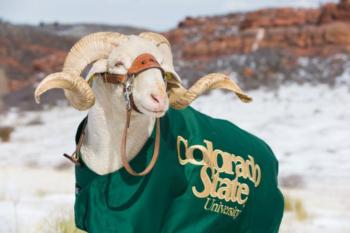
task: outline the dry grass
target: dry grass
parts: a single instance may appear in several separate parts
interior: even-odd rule
[[[56,224],[57,233],[82,233],[84,232],[76,228],[74,222],[72,218],[69,219],[62,219],[57,221]]]
[[[3,191],[0,191],[0,201],[4,201],[6,199],[5,194]]]
[[[308,220],[308,214],[301,199],[297,198],[291,198],[290,196],[286,195],[284,195],[284,199],[285,211],[290,212],[294,212],[297,220],[300,221],[305,221],[307,218]]]
[[[39,189],[39,190],[36,191],[36,196],[40,197],[44,197],[49,193],[47,191]]]
[[[305,221],[308,217],[308,215],[301,200],[299,199],[297,199],[295,203],[295,208],[296,216],[297,220],[301,221]]]
[[[46,220],[46,221],[39,225],[38,232],[47,233],[87,233],[84,231],[82,231],[76,228],[73,217],[67,217],[61,216],[54,219]]]
[[[284,210],[287,211],[292,211],[293,209],[293,201],[290,197],[285,195],[284,198]]]

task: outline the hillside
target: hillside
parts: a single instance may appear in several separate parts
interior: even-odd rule
[[[265,9],[247,13],[233,13],[225,15],[202,17],[189,17],[180,22],[176,28],[164,33],[172,44],[175,57],[175,64],[177,70],[186,82],[193,83],[199,76],[211,72],[224,72],[230,74],[232,78],[237,79],[245,89],[253,89],[263,86],[274,88],[279,87],[281,83],[289,82],[304,83],[324,83],[334,86],[350,82],[342,75],[347,73],[350,62],[350,26],[350,0],[343,0],[338,4],[330,3],[315,9],[295,9],[291,8]],[[60,70],[68,50],[79,37],[95,31],[117,31],[127,34],[136,34],[147,29],[107,25],[81,24],[74,25],[48,24],[43,23],[37,26],[21,25],[15,25],[0,21],[0,65],[1,73],[5,73],[0,80],[6,80],[6,94],[0,94],[6,106],[17,106],[28,109],[39,108],[33,101],[32,94],[36,83],[49,73]],[[53,91],[45,97],[44,102],[53,104],[62,97],[62,93]]]
[[[17,106],[23,109],[34,109],[39,107],[33,102],[33,95],[34,85],[47,74],[61,69],[67,52],[78,38],[87,34],[98,31],[118,31],[127,34],[136,34],[146,30],[146,29],[128,27],[124,26],[116,26],[87,24],[65,25],[56,23],[52,24],[40,24],[39,26],[21,25],[15,25],[4,22],[0,22],[0,68],[5,74],[2,79],[6,79],[7,87],[7,94],[5,95],[0,93],[0,98],[2,95],[6,106]],[[58,99],[62,99],[64,95],[59,91],[52,91],[45,99],[45,103],[54,104]]]
[[[186,74],[192,81],[200,74],[217,71],[223,71],[231,74],[236,78],[247,88],[256,88],[262,85],[273,87],[279,86],[283,82],[293,82],[302,83],[306,82],[319,83],[325,83],[333,85],[337,83],[337,77],[344,73],[348,66],[350,46],[350,1],[342,0],[339,4],[329,3],[317,9],[296,9],[292,8],[264,9],[244,14],[240,13],[234,13],[226,15],[207,17],[187,18],[179,23],[178,27],[165,34],[174,45],[181,74]]]

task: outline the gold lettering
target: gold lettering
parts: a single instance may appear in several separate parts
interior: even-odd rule
[[[207,207],[211,199],[211,198],[208,197],[205,204],[204,209],[207,210],[209,209]]]
[[[261,181],[261,168],[254,160],[254,156],[248,155],[248,159],[245,160],[243,157],[216,149],[213,148],[213,143],[208,140],[204,140],[204,145],[193,145],[189,146],[188,141],[184,138],[178,135],[177,140],[177,147],[178,159],[181,165],[185,165],[189,163],[200,166],[202,165],[199,176],[204,187],[200,191],[197,186],[192,186],[192,191],[195,196],[199,198],[207,198],[203,209],[218,212],[225,213],[236,216],[240,213],[240,209],[228,207],[221,203],[219,204],[215,202],[216,198],[228,202],[236,203],[243,206],[247,201],[249,197],[250,189],[247,183],[244,183],[244,180],[250,180],[257,188]],[[218,162],[222,160],[222,164]],[[227,177],[228,174],[231,178]]]
[[[181,155],[180,149],[181,143],[183,143],[185,147],[185,155],[188,147],[188,141],[182,137],[180,136],[178,136],[177,139],[177,151],[179,163],[182,165],[184,165],[188,163],[188,160],[182,156]]]
[[[218,189],[217,194],[218,198],[222,199],[226,199],[224,200],[229,201],[230,197],[230,190],[231,182],[232,182],[231,180],[227,178],[223,178],[221,182],[221,184],[219,188]]]
[[[219,174],[217,170],[215,169],[213,169],[212,172],[212,181],[210,195],[213,197],[217,197],[217,193],[216,191],[219,180]]]
[[[199,197],[200,198],[204,198],[208,196],[209,196],[211,188],[211,181],[209,176],[206,170],[207,170],[208,167],[204,166],[201,168],[200,175],[204,188],[201,192],[197,191],[196,187],[194,186],[192,186],[192,190],[195,196]]]
[[[221,214],[227,215],[235,219],[241,212],[242,211],[236,208],[238,207],[231,207],[223,204],[222,202],[216,203],[215,199],[207,198],[207,199],[204,205],[204,209],[207,211],[210,211],[215,212]]]
[[[237,200],[237,191],[240,184],[237,179],[236,177],[236,179],[231,181],[231,193],[230,197],[232,202],[236,202]]]
[[[232,155],[226,152],[224,152],[218,149],[216,149],[212,152],[211,157],[211,161],[213,161],[213,166],[220,172],[224,172],[228,174],[235,174],[233,173],[232,164],[232,158],[231,160]],[[218,163],[218,157],[220,156],[222,160],[222,166],[220,167]]]
[[[248,199],[249,191],[249,186],[247,184],[243,183],[239,185],[237,193],[237,202],[241,205],[245,203]],[[245,195],[245,198],[242,196]]]
[[[205,147],[201,145],[195,145],[191,146],[187,149],[186,154],[187,159],[193,164],[196,165],[205,165],[209,164],[208,158],[207,153],[208,155],[207,151],[206,147]],[[201,158],[200,160],[196,160],[193,155],[193,153],[195,150],[199,150],[201,153]]]
[[[257,163],[255,166],[255,175],[256,173],[255,180],[255,187],[258,187],[260,183],[261,179],[261,170],[259,165]]]
[[[213,167],[214,167],[214,163],[211,154],[212,156],[213,150],[213,146],[211,141],[205,140],[204,141],[205,145],[206,144],[207,149],[207,153],[205,155],[205,160],[208,166]]]
[[[249,178],[254,184],[256,188],[259,185],[261,177],[261,171],[259,165],[255,163],[254,158],[250,155],[248,155],[249,161],[248,159],[246,163],[247,165],[247,170],[249,174]]]
[[[237,177],[240,177],[247,178],[247,174],[246,169],[245,162],[243,158],[239,156],[235,156],[236,164],[235,169]]]

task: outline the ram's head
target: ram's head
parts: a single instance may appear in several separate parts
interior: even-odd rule
[[[75,44],[67,56],[62,72],[52,74],[45,78],[38,86],[35,91],[35,98],[38,103],[42,93],[54,88],[62,88],[67,98],[72,106],[79,110],[86,110],[93,106],[95,102],[95,95],[90,85],[95,77],[102,73],[107,73],[121,75],[125,75],[133,62],[135,58],[141,54],[146,53],[152,54],[164,71],[164,74],[158,69],[154,68],[148,69],[138,74],[135,78],[133,90],[134,103],[139,110],[143,113],[159,117],[165,113],[170,105],[174,108],[179,109],[186,107],[195,99],[205,91],[216,88],[223,88],[234,92],[243,101],[248,103],[251,99],[238,86],[224,74],[213,73],[205,76],[198,80],[192,87],[187,90],[181,85],[181,81],[173,66],[173,58],[168,40],[160,34],[149,32],[142,33],[137,36],[126,36],[119,33],[111,32],[98,32],[84,37]],[[82,76],[82,73],[88,65],[92,65],[89,73],[85,80]],[[122,97],[122,89],[116,86],[114,91]],[[100,82],[100,85],[112,85],[107,83]]]

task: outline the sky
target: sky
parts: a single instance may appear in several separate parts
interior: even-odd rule
[[[283,7],[287,6],[300,7],[317,7],[326,2],[338,2],[338,0],[236,0],[132,0],[100,0],[96,1],[90,0],[0,0],[0,18],[7,21],[14,23],[38,24],[39,22],[84,23],[101,23],[117,25],[126,25],[142,27],[159,31],[166,30],[176,27],[178,22],[188,16],[195,16],[225,14],[231,12],[244,12],[267,7]]]

